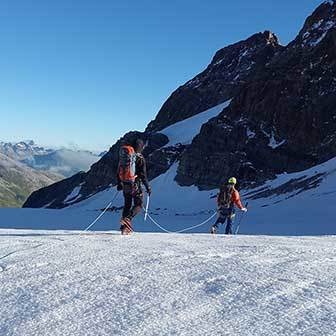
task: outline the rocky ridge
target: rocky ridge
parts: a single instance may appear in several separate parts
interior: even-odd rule
[[[335,28],[336,16],[336,2],[326,1],[318,7],[307,20],[295,40],[285,47],[279,45],[277,37],[269,31],[256,34],[246,40],[219,50],[206,70],[176,90],[162,107],[154,121],[149,124],[145,132],[130,132],[121,139],[86,173],[81,173],[32,194],[26,203],[25,207],[39,207],[47,204],[52,208],[61,208],[71,204],[63,202],[76,186],[81,185],[81,196],[76,198],[76,203],[115,184],[119,149],[122,142],[132,142],[137,137],[141,137],[148,143],[145,152],[148,162],[150,179],[166,172],[174,162],[178,164],[176,180],[182,186],[196,185],[201,189],[215,189],[231,175],[237,176],[246,187],[260,185],[266,180],[284,172],[301,171],[334,157],[336,152],[336,109],[336,33]],[[231,103],[217,116],[204,124],[200,132],[193,140],[191,144],[177,144],[171,147],[166,147],[169,142],[168,137],[161,133],[167,127],[230,99]]]

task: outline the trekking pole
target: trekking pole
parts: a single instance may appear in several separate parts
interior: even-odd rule
[[[239,232],[240,227],[243,219],[246,213],[244,212],[240,218],[239,222],[236,229],[235,235],[237,235]],[[247,208],[248,204],[248,202],[247,202],[245,207]]]
[[[145,211],[144,221],[146,221],[148,216],[148,212],[149,206],[150,197],[151,196],[147,195],[147,202],[146,206]]]

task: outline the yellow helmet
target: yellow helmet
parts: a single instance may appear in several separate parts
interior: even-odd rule
[[[229,185],[230,184],[236,185],[237,183],[237,179],[235,177],[231,177],[228,181]]]

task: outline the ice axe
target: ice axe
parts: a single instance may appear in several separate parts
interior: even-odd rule
[[[239,222],[236,229],[235,234],[236,236],[239,232],[239,230],[242,223],[242,221],[246,213],[245,211],[240,218]],[[248,203],[248,201],[245,206],[247,209]]]

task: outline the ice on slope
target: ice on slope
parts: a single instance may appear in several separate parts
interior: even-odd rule
[[[130,237],[115,235],[77,236],[72,233],[0,230],[0,335],[5,336],[39,335],[68,336],[106,335],[121,336],[135,335],[158,336],[165,335],[194,336],[231,335],[250,336],[335,335],[336,325],[335,249],[336,237],[315,238],[235,237],[192,235],[137,234]]]
[[[230,101],[225,102],[205,111],[194,116],[184,120],[176,123],[164,129],[159,132],[165,135],[169,138],[169,142],[165,147],[172,146],[177,144],[181,144],[185,145],[190,144],[195,136],[198,135],[201,129],[202,125],[219,114],[229,105]]]

